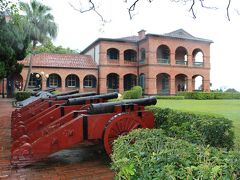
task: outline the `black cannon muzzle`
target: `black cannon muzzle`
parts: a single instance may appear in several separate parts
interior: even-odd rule
[[[115,107],[113,106],[120,105],[131,105],[135,104],[143,106],[155,105],[157,102],[157,101],[156,97],[152,96],[152,97],[137,99],[127,100],[112,102],[101,103],[95,104],[91,104],[88,110],[88,113],[91,114],[96,114],[109,113],[113,113]]]

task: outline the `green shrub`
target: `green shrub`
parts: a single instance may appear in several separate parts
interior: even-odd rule
[[[134,86],[131,90],[127,91],[126,90],[123,94],[123,99],[138,99],[142,97],[142,93],[143,93],[141,86]]]
[[[182,100],[186,98],[183,96],[156,96],[157,99],[167,99],[178,100]]]
[[[17,91],[19,92],[15,92],[14,96],[15,96],[16,101],[22,101],[30,97],[31,96],[31,92],[27,91]]]
[[[234,92],[236,93],[227,92],[221,93],[219,92],[215,92],[214,95],[215,95],[215,99],[240,99],[240,93]]]
[[[187,99],[195,99],[200,100],[217,99],[240,99],[240,93],[234,92],[236,93],[232,92],[223,92],[225,93],[221,92],[180,92],[176,95],[179,96],[184,96],[186,100]]]
[[[54,94],[53,95],[61,93],[60,91],[56,90],[50,93]]]
[[[201,145],[192,144],[184,140],[167,137],[163,131],[159,129],[137,129],[124,136],[119,137],[114,143],[113,148],[113,155],[111,156],[112,162],[112,168],[116,173],[116,179],[143,179],[145,180],[160,179],[164,180],[167,179],[236,179],[240,178],[240,153],[235,151],[227,152],[208,146],[205,147]]]
[[[225,148],[229,149],[233,147],[234,143],[234,137],[232,121],[223,117],[210,115],[202,115],[191,113],[177,111],[169,109],[162,109],[158,107],[152,106],[146,108],[154,113],[155,121],[155,128],[161,128],[166,131],[166,135],[186,140],[192,143],[210,145],[214,147]]]

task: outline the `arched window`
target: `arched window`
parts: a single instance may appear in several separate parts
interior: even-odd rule
[[[84,88],[96,88],[96,77],[92,75],[87,75],[86,77],[85,75],[84,82]]]
[[[144,64],[146,59],[146,53],[144,48],[141,48],[140,53],[140,64]]]
[[[119,59],[119,50],[114,48],[111,48],[107,50],[107,58],[110,59],[116,60]]]
[[[65,81],[66,85],[66,87],[79,87],[79,80],[78,76],[74,74],[71,74],[67,76]]]
[[[41,75],[37,73],[31,73],[29,82],[28,87],[31,88],[37,88],[41,87]]]
[[[127,49],[129,50],[125,50],[124,53],[124,60],[129,61],[136,61],[137,52],[131,49]]]
[[[157,49],[157,59],[158,63],[163,64],[169,64],[170,62],[170,50],[168,46],[164,45],[160,45]]]
[[[176,64],[182,65],[186,65],[188,64],[187,59],[188,52],[187,52],[186,48],[180,46],[180,47],[177,48],[175,52],[175,56]]]
[[[193,66],[200,67],[202,67],[204,65],[203,54],[202,50],[200,49],[194,49],[193,54],[192,52],[193,62]]]
[[[48,79],[47,80],[47,87],[51,87],[56,88],[57,87],[61,87],[61,77],[57,74],[50,74]]]
[[[108,90],[106,91],[111,92],[118,92],[119,86],[119,75],[115,73],[111,73],[107,75],[107,88]]]

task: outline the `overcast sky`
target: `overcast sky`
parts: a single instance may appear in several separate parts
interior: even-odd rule
[[[216,10],[200,8],[199,4],[195,7],[197,19],[193,19],[192,15],[189,11],[190,4],[173,3],[172,0],[154,0],[151,4],[146,0],[141,0],[136,8],[135,15],[131,21],[127,11],[128,4],[124,3],[124,0],[95,0],[98,10],[108,22],[103,26],[99,17],[93,12],[89,12],[82,14],[74,10],[69,4],[70,1],[77,9],[79,6],[79,0],[38,0],[53,8],[52,11],[59,29],[58,37],[54,42],[55,45],[60,45],[74,49],[82,50],[96,39],[100,37],[117,38],[127,36],[136,35],[139,30],[144,29],[148,33],[161,34],[170,32],[182,28],[194,36],[211,40],[214,42],[211,46],[211,77],[212,89],[221,88],[234,88],[240,91],[240,58],[238,57],[240,38],[240,15],[238,15],[237,10],[240,12],[240,0],[233,0],[229,10],[231,21],[227,21],[226,10],[228,0],[205,0],[207,6],[214,6],[219,8]],[[89,0],[81,0],[83,7]],[[209,4],[213,2],[218,4]],[[129,0],[129,2],[134,2]]]

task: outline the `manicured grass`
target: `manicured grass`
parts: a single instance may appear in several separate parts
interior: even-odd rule
[[[167,100],[159,99],[157,105],[163,108],[169,108],[184,111],[190,112],[194,112],[206,114],[211,114],[220,115],[225,117],[233,121],[235,135],[236,139],[235,140],[235,144],[237,149],[240,149],[240,100]]]

